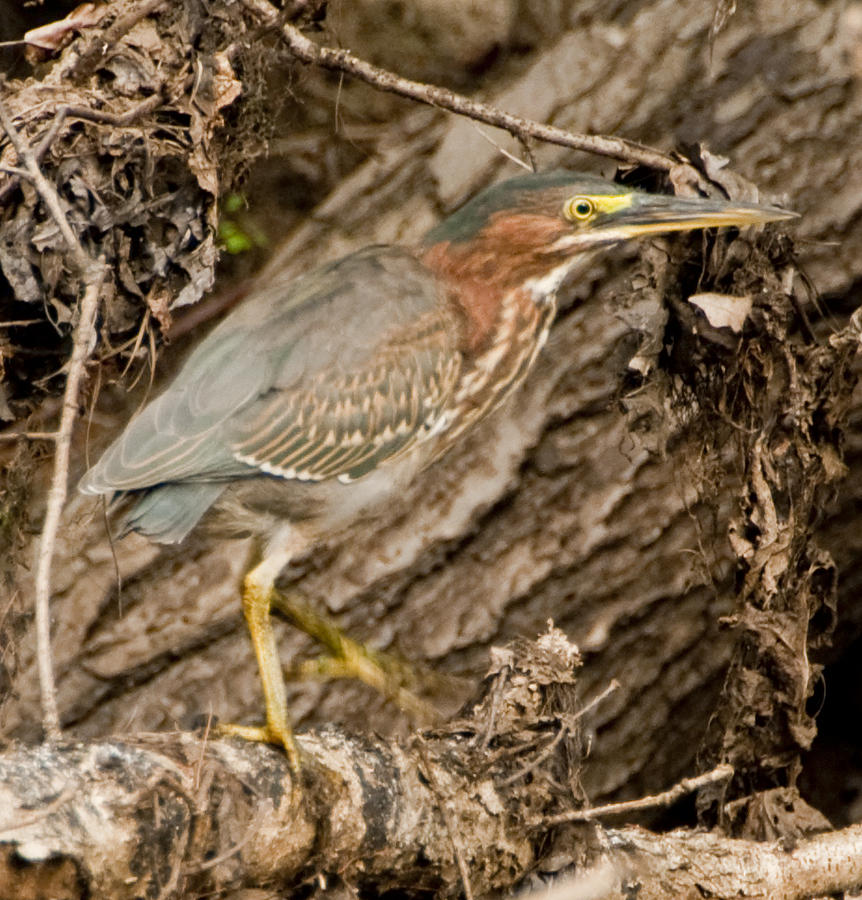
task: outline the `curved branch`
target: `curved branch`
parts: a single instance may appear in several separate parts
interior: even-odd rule
[[[96,316],[101,291],[107,272],[105,259],[95,260],[88,255],[68,221],[56,189],[43,174],[34,153],[19,134],[5,105],[0,101],[0,123],[26,172],[51,215],[67,246],[68,259],[82,277],[85,286],[73,333],[73,348],[68,364],[60,422],[55,438],[54,464],[38,555],[35,585],[35,613],[43,729],[48,738],[58,738],[60,733],[60,722],[50,642],[50,615],[51,569],[61,513],[66,500],[72,431],[77,418],[80,382],[94,342]]]
[[[304,36],[294,25],[284,23],[280,26],[283,39],[293,55],[302,62],[351,75],[381,90],[449,111],[504,130],[523,143],[530,138],[651,168],[668,173],[683,168],[690,169],[690,177],[699,185],[703,177],[683,160],[636,142],[612,136],[579,134],[512,114],[438,86],[416,82],[374,65],[343,49],[322,47]],[[264,22],[273,26],[279,21],[278,13],[267,0],[244,0],[246,7]]]

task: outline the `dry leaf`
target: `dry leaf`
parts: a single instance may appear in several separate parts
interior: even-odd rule
[[[732,295],[705,292],[689,296],[689,302],[696,306],[704,312],[711,326],[718,328],[725,327],[729,328],[735,333],[740,333],[751,310],[753,301],[751,295],[736,296]]]
[[[97,6],[93,3],[84,3],[77,7],[64,18],[27,31],[23,39],[27,44],[48,52],[55,52],[63,46],[73,33],[97,24],[110,8],[106,5]]]

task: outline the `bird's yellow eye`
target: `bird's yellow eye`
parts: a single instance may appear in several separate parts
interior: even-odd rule
[[[575,197],[567,201],[565,208],[565,215],[571,221],[585,221],[591,218],[595,213],[595,205],[592,200],[586,197]]]

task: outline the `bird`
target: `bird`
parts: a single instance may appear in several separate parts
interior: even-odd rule
[[[792,218],[796,214],[775,206],[646,192],[593,175],[557,170],[513,177],[481,191],[412,246],[371,245],[295,278],[274,274],[264,280],[198,344],[168,387],[136,415],[79,482],[82,493],[104,495],[121,512],[119,533],[138,532],[158,543],[178,543],[202,522],[213,534],[253,537],[257,552],[242,585],[242,605],[260,673],[266,716],[264,726],[223,725],[221,733],[282,746],[293,769],[299,769],[299,756],[288,714],[285,683],[271,621],[277,576],[290,562],[324,539],[363,526],[510,396],[528,374],[548,336],[562,283],[583,258],[634,238],[690,229],[752,226]]]

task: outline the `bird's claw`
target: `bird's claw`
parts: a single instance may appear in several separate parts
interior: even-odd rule
[[[220,737],[235,737],[251,742],[272,744],[283,748],[288,758],[289,764],[294,773],[298,773],[300,769],[299,752],[292,731],[289,727],[280,727],[271,723],[261,726],[250,726],[232,723],[219,723],[214,730],[216,735]]]

